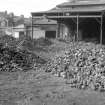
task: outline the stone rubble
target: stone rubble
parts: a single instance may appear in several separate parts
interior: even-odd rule
[[[70,48],[63,52],[65,53],[61,55],[57,55],[53,60],[48,62],[45,70],[46,72],[50,72],[55,75],[61,77],[66,78],[68,83],[72,86],[70,87],[77,87],[75,88],[85,89],[90,88],[95,90],[104,91],[105,89],[105,47],[100,45],[96,45],[92,43],[76,42],[78,43],[70,43]]]

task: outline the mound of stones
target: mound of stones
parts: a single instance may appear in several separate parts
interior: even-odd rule
[[[67,79],[67,83],[69,83],[71,87],[73,87],[81,89],[85,89],[90,88],[95,90],[104,91],[105,89],[105,47],[100,45],[96,45],[92,43],[89,43],[80,42],[76,43],[70,43],[70,45],[69,49],[65,50],[63,54],[61,55],[56,55],[56,57],[52,60],[47,63],[46,70],[44,71],[49,72],[50,72],[55,75]]]

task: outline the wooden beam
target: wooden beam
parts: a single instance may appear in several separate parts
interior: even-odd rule
[[[103,26],[103,16],[101,16],[101,20],[100,27],[100,44],[102,44],[102,40],[103,36],[102,37],[103,31],[102,33],[103,29],[102,30]]]

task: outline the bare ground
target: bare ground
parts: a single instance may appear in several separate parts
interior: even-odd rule
[[[70,85],[65,83],[66,80],[63,79],[58,77],[55,77],[50,74],[45,73],[41,71],[30,71],[26,73],[19,72],[17,73],[1,73],[0,76],[0,105],[105,105],[105,93],[101,93],[90,90],[80,90],[73,88],[70,87]]]

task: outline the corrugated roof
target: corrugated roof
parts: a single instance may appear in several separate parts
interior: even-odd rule
[[[74,2],[66,2],[56,6],[56,7],[52,9],[47,11],[37,12],[33,12],[32,14],[37,16],[38,14],[42,14],[42,16],[45,12],[45,14],[50,13],[57,13],[72,12],[79,12],[77,13],[82,12],[101,12],[105,11],[105,0],[77,0]]]
[[[102,6],[98,7],[99,6],[95,7],[89,7],[75,8],[60,8],[47,11],[46,13],[56,13],[69,12],[100,12],[105,10],[105,7],[100,7]]]
[[[65,2],[61,4],[57,5],[57,7],[61,7],[70,6],[80,6],[84,5],[82,6],[87,5],[101,5],[105,4],[105,0],[77,0],[74,2]]]
[[[45,24],[50,25],[55,24],[53,25],[57,24],[57,22],[53,20],[45,19],[42,19],[34,21],[34,24],[40,25],[44,25]]]

